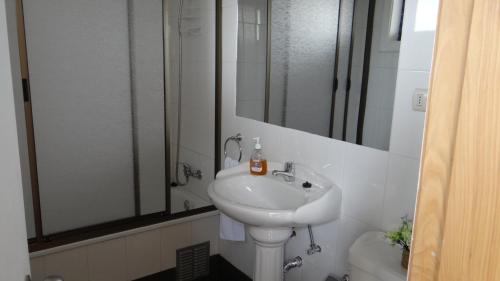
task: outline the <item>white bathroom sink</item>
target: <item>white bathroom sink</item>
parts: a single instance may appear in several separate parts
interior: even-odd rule
[[[268,166],[268,174],[264,176],[254,176],[249,174],[248,163],[242,164],[234,168],[222,171],[217,174],[215,181],[211,183],[208,189],[208,193],[215,206],[227,215],[246,224],[259,227],[292,227],[325,223],[336,219],[340,216],[341,198],[341,190],[332,182],[308,168],[301,165],[296,165],[296,178],[294,182],[286,182],[283,177],[271,175],[272,170],[279,170],[283,168],[282,164],[270,162]],[[313,187],[306,189],[301,186],[305,181],[309,181]]]
[[[300,165],[295,165],[295,179],[292,183],[285,181],[284,176],[291,174],[273,176],[271,171],[284,169],[282,164],[270,162],[268,166],[268,174],[264,176],[254,176],[249,174],[249,164],[245,163],[231,169],[224,170],[218,173],[215,180],[208,186],[208,193],[215,206],[225,214],[247,225],[248,234],[255,240],[256,250],[256,256],[253,281],[283,281],[283,267],[284,245],[290,237],[293,227],[322,224],[339,218],[341,207],[341,191],[335,184],[307,167]],[[307,181],[311,184],[310,188],[304,188],[302,184]]]

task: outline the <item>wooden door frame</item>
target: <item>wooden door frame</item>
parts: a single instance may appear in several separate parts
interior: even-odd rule
[[[421,171],[417,201],[417,209],[411,255],[411,267],[409,273],[409,280],[434,280],[439,266],[439,254],[443,232],[446,204],[452,164],[462,86],[463,80],[472,5],[475,0],[441,0],[440,5],[430,86],[429,103],[424,136],[424,141],[421,165]]]
[[[498,280],[498,273],[494,268],[499,259],[499,253],[486,252],[484,245],[490,242],[477,242],[488,235],[483,234],[472,216],[490,218],[495,215],[491,211],[498,210],[498,193],[494,193],[493,185],[500,185],[495,175],[500,159],[494,148],[500,126],[496,122],[497,112],[490,107],[500,106],[499,100],[495,95],[500,95],[500,83],[491,78],[491,73],[500,75],[499,48],[494,41],[500,38],[497,34],[500,30],[500,3],[495,0],[441,0],[431,81],[428,113],[426,122],[416,215],[409,275],[410,281],[433,280]],[[490,223],[484,226],[482,231],[494,233],[497,229]],[[483,266],[477,266],[477,256],[481,256],[482,261],[489,261]],[[489,196],[495,196],[497,201],[483,199]],[[473,165],[483,167],[479,174]],[[484,34],[486,29],[490,29],[488,34]]]

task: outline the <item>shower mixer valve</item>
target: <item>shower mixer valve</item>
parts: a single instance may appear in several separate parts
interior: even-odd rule
[[[194,169],[190,164],[181,162],[177,167],[176,174],[176,181],[172,183],[173,188],[174,187],[179,186],[184,186],[188,184],[190,178],[195,178],[199,180],[201,180],[203,176],[203,175],[202,171],[198,169]],[[179,173],[183,173],[185,180],[184,182],[180,181],[178,177]],[[182,165],[182,168],[180,169],[179,165]]]
[[[186,163],[183,163],[183,171],[187,181],[190,177],[192,177],[201,180],[203,176],[203,174],[201,170],[197,169],[195,169],[190,165]]]

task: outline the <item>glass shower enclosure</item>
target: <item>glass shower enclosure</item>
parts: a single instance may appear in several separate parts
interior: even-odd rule
[[[28,141],[34,148],[30,156],[31,186],[25,186],[28,235],[34,241],[43,241],[52,235],[86,230],[90,227],[154,217],[170,218],[172,214],[204,208],[210,205],[206,190],[216,171],[216,148],[215,56],[216,14],[215,1],[181,0],[130,0],[72,1],[22,0],[26,49],[20,51],[27,57],[28,77],[24,77],[29,85],[29,97],[25,102],[32,110],[25,115],[32,124],[32,136]]]

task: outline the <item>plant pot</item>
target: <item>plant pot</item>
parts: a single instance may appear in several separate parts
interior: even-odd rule
[[[403,249],[402,255],[401,264],[403,267],[403,268],[408,269],[410,253],[411,252],[407,249]]]

